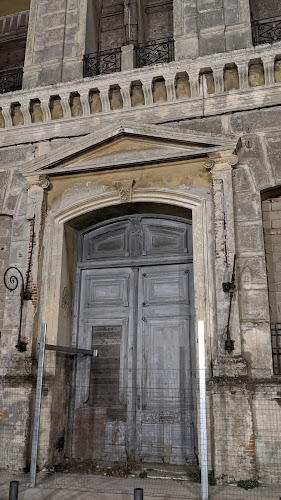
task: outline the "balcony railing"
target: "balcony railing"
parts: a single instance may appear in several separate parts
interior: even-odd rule
[[[22,89],[23,68],[15,68],[17,69],[12,69],[8,70],[0,71],[0,94],[1,94],[18,90]]]
[[[275,18],[271,18],[255,21],[253,23],[253,35],[254,45],[262,44],[267,43],[272,43],[281,40],[281,17],[277,17]]]
[[[137,46],[137,67],[141,67],[155,64],[160,63],[168,63],[174,60],[174,42],[173,38],[169,38],[165,40],[156,40],[145,45]]]
[[[91,77],[103,74],[107,74],[121,71],[121,47],[114,49],[92,53],[88,54],[84,56],[84,77]]]

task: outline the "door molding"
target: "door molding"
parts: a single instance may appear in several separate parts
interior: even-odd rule
[[[213,260],[214,250],[214,244],[212,214],[212,202],[210,197],[202,193],[202,197],[192,195],[184,186],[179,188],[171,189],[159,187],[160,188],[135,189],[133,193],[132,202],[158,203],[192,209],[194,282],[195,294],[195,319],[205,320],[207,337],[206,344],[206,356],[207,362],[216,357],[215,348],[213,341],[216,321],[215,304],[215,288]],[[65,258],[64,241],[64,224],[79,216],[95,210],[112,206],[120,205],[120,199],[116,191],[108,192],[108,191],[75,203],[71,199],[68,205],[58,209],[53,209],[48,212],[44,236],[45,258],[43,264],[43,274],[47,277],[41,289],[41,302],[39,322],[48,322],[48,343],[57,344],[59,337],[62,285],[62,276],[61,271],[62,263]],[[74,317],[78,312],[74,310]],[[82,272],[78,268],[77,273]]]

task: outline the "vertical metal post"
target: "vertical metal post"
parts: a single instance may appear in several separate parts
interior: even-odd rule
[[[10,482],[9,495],[9,500],[18,500],[18,494],[19,482],[17,481],[12,481]]]
[[[33,429],[32,449],[31,456],[30,479],[30,488],[35,486],[38,445],[40,418],[42,386],[43,377],[44,361],[46,334],[47,325],[42,323],[41,328],[41,332],[39,350],[38,368],[37,377],[34,418]]]
[[[134,500],[143,500],[143,489],[139,488],[135,488],[137,489],[134,489]]]
[[[206,414],[207,410],[206,405],[206,391],[205,358],[205,344],[204,325],[204,321],[198,321],[198,341],[199,363],[199,387],[200,409],[200,432],[201,466],[201,496],[202,500],[208,500],[208,466],[207,443],[207,421]]]

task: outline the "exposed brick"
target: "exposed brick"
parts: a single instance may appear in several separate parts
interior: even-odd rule
[[[263,212],[267,212],[272,210],[272,205],[271,201],[264,201],[262,204],[262,208]]]
[[[272,226],[272,222],[269,220],[264,220],[263,227],[264,225],[264,229],[270,229]]]
[[[280,198],[276,198],[278,199],[273,199],[272,202],[272,211],[280,211],[281,213],[281,203]]]

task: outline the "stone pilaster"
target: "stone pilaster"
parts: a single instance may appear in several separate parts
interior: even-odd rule
[[[29,259],[27,273],[27,283],[29,291],[32,293],[32,301],[26,304],[25,313],[25,330],[24,334],[31,342],[32,330],[38,326],[34,324],[34,316],[37,309],[39,295],[38,294],[38,285],[40,278],[40,258],[42,246],[45,218],[45,191],[49,186],[49,179],[44,175],[26,176],[26,188],[28,191],[28,200],[27,204],[26,217],[30,222],[30,226]]]
[[[231,306],[229,330],[231,339],[234,341],[234,351],[228,353],[225,348],[226,334],[230,304],[230,293],[223,291],[223,283],[231,282],[234,262],[234,257],[236,253],[234,218],[232,172],[233,168],[238,162],[237,156],[228,152],[224,152],[217,155],[211,156],[205,163],[206,168],[211,172],[212,178],[212,188],[214,212],[215,263],[216,302],[217,314],[216,320],[217,334],[217,358],[214,363],[214,376],[244,376],[247,374],[245,364],[241,357],[241,343],[240,326],[238,302],[238,295],[237,291],[234,293]],[[237,279],[236,281],[236,291],[237,289]]]

